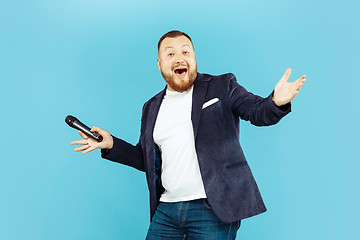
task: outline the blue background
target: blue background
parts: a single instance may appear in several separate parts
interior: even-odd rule
[[[0,169],[0,239],[8,240],[88,239],[144,239],[148,228],[149,220],[148,192],[144,173],[100,158],[99,150],[83,155],[74,151],[70,141],[80,139],[77,132],[66,125],[64,119],[70,113],[90,126],[96,125],[135,145],[139,136],[142,104],[165,87],[165,83],[156,65],[158,39],[167,31],[178,29],[188,33],[194,42],[199,72],[213,74],[234,73],[240,83],[250,91],[265,97],[271,92],[288,66],[292,68],[291,82],[306,73],[307,80],[300,92],[292,102],[292,112],[273,127],[256,127],[242,120],[240,137],[243,148],[268,209],[266,213],[243,221],[237,239],[269,240],[276,239],[357,239],[360,220],[359,157],[356,151],[359,141],[359,101],[357,95],[359,88],[359,22],[357,1],[287,1],[283,0],[265,1],[256,0],[226,1],[117,1],[113,0],[91,1],[80,0],[48,1],[42,0],[24,1],[1,1],[0,14],[0,104],[1,108]]]

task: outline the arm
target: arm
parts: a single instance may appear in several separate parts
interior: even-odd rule
[[[284,116],[291,111],[291,105],[290,103],[280,109],[276,106],[272,100],[273,92],[266,98],[261,97],[253,94],[237,83],[234,75],[230,82],[229,90],[230,98],[230,102],[232,109],[234,115],[239,117],[244,120],[249,121],[254,125],[259,126],[266,126],[276,124]]]
[[[94,138],[90,138],[80,131],[79,133],[83,140],[78,140],[71,143],[73,145],[82,145],[84,146],[73,149],[76,151],[83,151],[83,154],[85,154],[96,149],[101,149],[101,156],[106,159],[126,165],[133,167],[141,171],[145,171],[140,142],[135,146],[113,136],[107,131],[98,127],[94,126],[91,130],[93,132],[97,132],[103,137],[103,141],[99,143]]]
[[[290,101],[294,99],[305,81],[305,75],[292,83],[287,82],[292,69],[288,69],[275,87],[275,89],[266,99],[249,92],[236,82],[236,78],[233,74],[229,86],[230,102],[234,115],[238,116],[245,120],[249,121],[253,124],[259,126],[263,126],[276,124],[279,120],[291,111],[291,105]]]
[[[135,146],[113,136],[114,144],[113,148],[109,150],[110,149],[101,149],[101,157],[107,159],[111,161],[117,162],[125,165],[133,167],[141,171],[145,171],[144,163],[141,146],[140,142]]]

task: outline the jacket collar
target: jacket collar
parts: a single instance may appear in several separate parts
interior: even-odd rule
[[[202,107],[203,102],[204,102],[207,90],[208,83],[211,79],[211,76],[206,74],[197,73],[197,76],[194,85],[192,103],[191,119],[193,124],[194,136],[196,138]],[[159,110],[160,106],[165,95],[167,86],[163,90],[153,97],[151,102],[148,103],[151,104],[147,125],[147,128],[152,137],[156,120]]]

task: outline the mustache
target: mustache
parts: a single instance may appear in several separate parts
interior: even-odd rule
[[[189,69],[189,65],[186,63],[184,64],[176,64],[172,65],[172,70],[176,69],[174,68],[183,67],[187,67],[185,68]]]

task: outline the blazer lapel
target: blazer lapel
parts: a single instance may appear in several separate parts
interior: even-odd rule
[[[159,93],[155,96],[154,97],[150,103],[149,101],[148,112],[147,116],[144,120],[146,125],[145,130],[144,136],[145,142],[147,146],[146,151],[147,156],[147,161],[148,171],[150,179],[154,179],[154,186],[156,189],[156,173],[155,169],[156,155],[156,147],[153,136],[153,133],[157,117],[160,107],[162,101],[166,91],[166,86],[165,89]]]
[[[208,85],[208,81],[211,79],[208,76],[198,73],[194,85],[192,100],[192,107],[191,116],[193,127],[194,135],[194,139],[196,139],[199,123],[200,118],[201,114],[202,106],[204,102],[206,96]]]
[[[146,126],[146,132],[149,138],[151,138],[152,139],[147,139],[153,141],[153,132],[155,125],[155,124],[160,107],[161,104],[163,99],[166,92],[166,88],[165,86],[164,90],[159,93],[155,96],[153,101],[150,104],[152,105],[149,107],[149,111]]]

